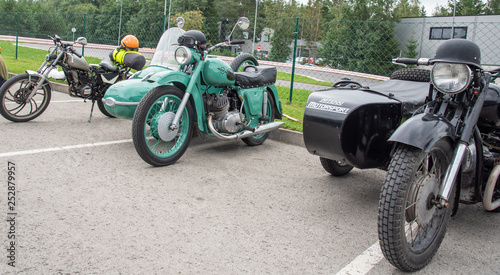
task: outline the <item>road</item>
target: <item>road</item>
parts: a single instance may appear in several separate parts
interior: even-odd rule
[[[380,188],[385,174],[378,170],[353,170],[350,175],[340,178],[332,177],[322,169],[317,157],[309,154],[305,148],[269,139],[262,146],[250,147],[239,141],[224,142],[208,138],[195,137],[183,157],[171,167],[153,168],[139,158],[130,139],[131,121],[105,118],[97,109],[91,123],[86,122],[91,105],[61,93],[54,93],[51,104],[42,116],[28,123],[12,123],[0,117],[0,213],[3,221],[0,225],[0,274],[302,274],[400,274],[381,255],[377,242],[377,212]],[[500,240],[499,214],[485,212],[480,205],[463,206],[452,220],[442,246],[429,266],[416,274],[497,274],[500,269],[498,244]],[[15,166],[15,190],[8,190],[8,168]],[[15,197],[15,205],[8,205],[7,196]],[[14,254],[15,267],[7,265]]]

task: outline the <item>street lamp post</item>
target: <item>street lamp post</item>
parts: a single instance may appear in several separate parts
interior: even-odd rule
[[[119,0],[116,0],[117,2],[120,1],[120,13],[119,26],[118,41],[118,45],[120,45],[121,30],[122,14],[122,8],[123,2]]]
[[[256,29],[257,15],[258,4],[258,0],[256,0],[255,18],[254,23],[254,30],[253,37],[252,50],[251,54],[253,55],[254,53],[255,37],[256,33]]]

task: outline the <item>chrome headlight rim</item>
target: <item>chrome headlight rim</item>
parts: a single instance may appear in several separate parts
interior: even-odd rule
[[[460,63],[440,62],[436,62],[433,66],[431,70],[430,78],[433,85],[435,89],[442,93],[451,95],[460,93],[468,88],[472,81],[472,70],[466,64]],[[443,85],[454,81],[456,83],[461,80],[462,80],[461,85],[452,89],[446,89]],[[437,79],[437,72],[444,69],[445,72],[450,74],[447,78],[441,79]],[[454,70],[455,73],[462,74],[461,77],[465,77],[465,82],[464,79],[460,79],[459,80],[459,76],[455,77],[451,74]],[[439,68],[444,65],[446,67]],[[453,71],[449,68],[452,67]]]
[[[175,50],[174,57],[175,55],[175,59],[180,65],[184,65],[191,64],[193,59],[191,50],[188,47],[184,46],[180,46]]]

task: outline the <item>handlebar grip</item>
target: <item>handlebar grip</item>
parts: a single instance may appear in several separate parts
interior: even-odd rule
[[[394,60],[393,58],[393,63],[397,63],[411,65],[417,65],[418,63],[418,59],[410,58],[395,58]]]
[[[245,41],[231,41],[230,44],[233,45],[241,44],[245,44]]]

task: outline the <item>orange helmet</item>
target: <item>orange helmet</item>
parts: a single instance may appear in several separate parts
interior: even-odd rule
[[[121,41],[121,46],[126,49],[134,50],[138,50],[139,46],[139,40],[133,35],[126,35]]]

